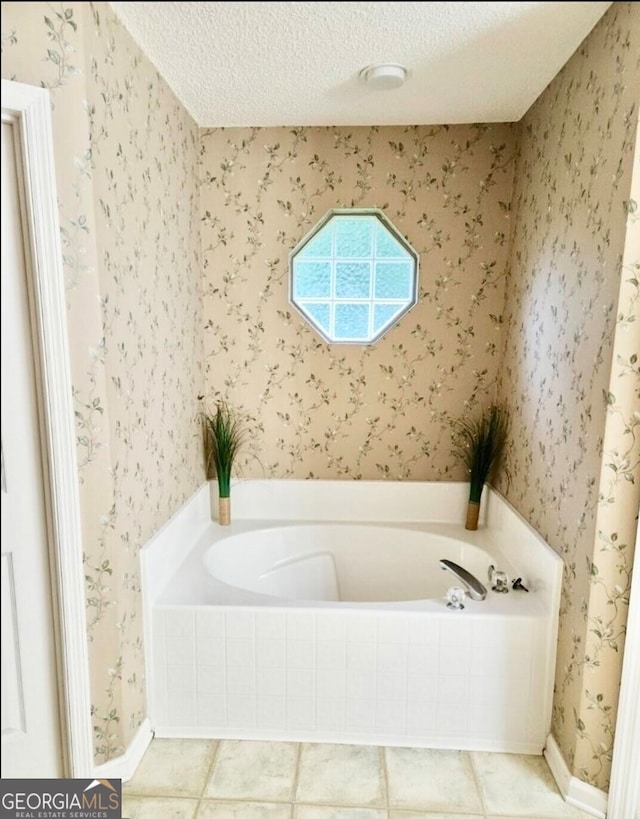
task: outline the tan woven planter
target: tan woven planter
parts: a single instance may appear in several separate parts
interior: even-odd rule
[[[479,513],[480,509],[480,503],[469,501],[468,503],[465,527],[468,530],[476,530],[478,526]]]
[[[222,498],[221,496],[218,500],[218,521],[219,525],[230,525],[230,497]]]
[[[210,506],[212,520],[216,521],[219,525],[230,525],[230,497],[224,498],[219,497],[219,488],[216,480],[209,480]]]

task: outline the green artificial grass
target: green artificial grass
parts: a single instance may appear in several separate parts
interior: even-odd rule
[[[457,441],[455,452],[467,466],[470,480],[470,502],[479,503],[484,485],[499,465],[502,459],[509,426],[509,418],[506,410],[492,405],[480,418],[462,418],[456,423]]]
[[[208,481],[217,478],[219,487],[219,497],[228,498],[230,494],[231,473],[234,461],[244,441],[244,431],[240,420],[226,402],[220,400],[216,405],[215,413],[202,413],[203,437],[206,474]]]

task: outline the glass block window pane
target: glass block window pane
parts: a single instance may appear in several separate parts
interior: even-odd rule
[[[381,225],[377,225],[375,234],[376,236],[376,257],[393,258],[398,258],[402,259],[406,258],[406,252],[400,243]]]
[[[369,338],[369,328],[370,304],[339,303],[335,305],[335,323],[334,332],[336,340],[341,339],[353,341],[367,341]]]
[[[292,303],[326,341],[336,343],[371,343],[378,339],[417,302],[418,255],[380,210],[373,209],[331,210],[294,249],[290,256],[290,298]]]
[[[376,334],[393,323],[395,318],[403,311],[397,304],[392,304],[376,303],[374,306],[373,332]]]
[[[336,262],[336,291],[335,296],[340,299],[347,298],[370,298],[372,279],[372,272],[371,263],[365,263],[357,262],[352,263]]]
[[[302,261],[297,264],[296,271],[294,293],[294,297],[301,299],[331,297],[331,263]]]
[[[331,309],[329,303],[321,303],[307,302],[305,305],[305,309],[308,314],[323,331],[325,334],[329,335],[331,331]]]
[[[370,258],[372,254],[373,229],[374,225],[370,219],[365,218],[346,218],[339,220],[335,226],[336,238],[336,256],[343,258]]]
[[[333,242],[331,230],[317,233],[302,250],[299,255],[302,258],[329,259],[332,255],[332,246]]]
[[[404,262],[379,262],[376,264],[375,291],[375,299],[409,299],[412,291],[412,269],[410,263]]]

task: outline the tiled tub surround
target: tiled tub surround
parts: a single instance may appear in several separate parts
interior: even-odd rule
[[[475,533],[463,529],[467,484],[308,481],[248,481],[233,487],[233,525],[222,528],[209,519],[208,490],[205,486],[143,551],[143,569],[146,609],[149,711],[157,736],[269,739],[541,753],[549,729],[562,561],[498,494],[487,489],[485,518]],[[356,585],[349,600],[296,600],[235,588],[214,578],[205,568],[206,555],[244,542],[236,536],[307,525],[311,522],[392,528],[398,535],[423,533],[425,557],[413,568],[412,579],[424,573],[427,586],[436,574],[442,593],[457,581],[438,566],[445,539],[464,556],[464,544],[476,548],[512,577],[520,575],[530,592],[489,593],[485,602],[466,601],[464,611],[450,611],[443,596],[406,600],[400,587],[396,601],[359,602]],[[243,550],[229,548],[229,571],[242,577]],[[361,573],[366,578],[368,569],[365,542]],[[379,547],[370,562],[379,560]]]

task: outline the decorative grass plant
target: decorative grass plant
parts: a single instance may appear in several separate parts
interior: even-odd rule
[[[213,413],[201,412],[205,458],[206,478],[211,481],[217,479],[218,489],[219,509],[218,522],[222,525],[228,525],[230,521],[230,499],[231,475],[234,462],[244,442],[245,432],[241,421],[232,408],[225,401],[219,401]]]
[[[455,452],[465,464],[468,470],[470,482],[470,491],[465,528],[472,530],[477,529],[481,498],[484,485],[490,477],[494,476],[501,463],[509,427],[509,418],[506,409],[496,406],[492,406],[478,418],[461,418],[456,425],[456,443]]]

